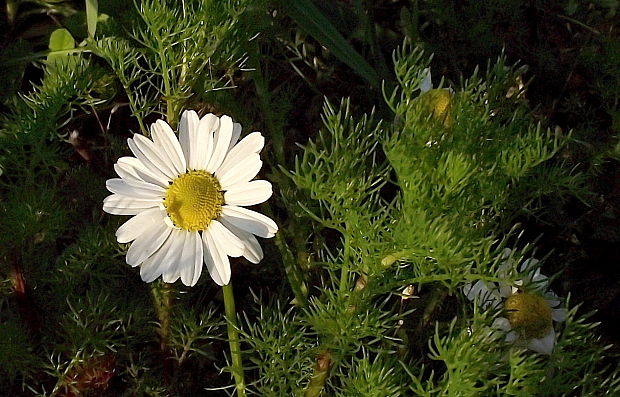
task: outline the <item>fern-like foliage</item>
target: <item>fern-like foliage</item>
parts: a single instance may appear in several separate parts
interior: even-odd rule
[[[574,322],[576,311],[571,311],[551,360],[512,346],[492,324],[500,310],[473,311],[465,304],[457,310],[463,284],[480,278],[513,283],[515,275],[499,272],[504,263],[517,263],[532,247],[526,244],[506,257],[502,250],[510,240],[515,244],[514,220],[525,211],[536,211],[542,198],[583,195],[582,177],[563,166],[556,156],[571,138],[546,126],[525,107],[518,83],[525,69],[507,65],[503,57],[459,84],[422,93],[419,86],[428,72],[429,60],[420,49],[405,44],[393,57],[399,86],[385,98],[395,115],[393,120],[374,121],[372,117],[352,117],[348,100],[339,107],[325,105],[324,127],[317,140],[305,145],[290,176],[297,186],[307,192],[311,202],[298,202],[298,214],[306,214],[328,236],[316,234],[323,247],[314,254],[324,269],[324,277],[302,318],[316,333],[320,344],[317,366],[329,352],[331,376],[322,387],[347,395],[399,395],[403,384],[412,395],[435,396],[548,395],[564,395],[560,383],[588,390],[592,375],[606,369],[580,362],[576,357],[560,362],[560,357],[572,356],[563,341],[566,335],[575,335],[572,341],[600,359],[606,350],[587,338],[586,323]],[[318,366],[306,390],[306,396],[316,395],[316,380],[322,376]],[[379,364],[391,361],[399,353],[401,364],[388,368]],[[372,379],[381,389],[369,390],[362,379]],[[421,299],[410,303],[411,291],[419,291]],[[416,339],[431,337],[427,350]],[[610,387],[614,388],[617,372],[611,371]],[[408,356],[422,347],[424,356]]]
[[[177,1],[143,1],[135,4],[141,22],[131,28],[128,38],[121,29],[93,43],[95,53],[107,61],[116,74],[126,93],[134,116],[138,119],[143,133],[148,134],[144,118],[154,112],[166,115],[170,123],[175,124],[179,113],[193,93],[220,89],[232,86],[232,69],[244,63],[240,44],[251,37],[253,32],[239,28],[239,18],[247,5],[245,0],[229,1],[185,1],[180,7]]]

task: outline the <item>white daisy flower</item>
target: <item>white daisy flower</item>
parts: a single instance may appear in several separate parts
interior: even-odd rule
[[[484,308],[502,309],[504,316],[496,318],[493,323],[494,327],[506,332],[506,341],[511,342],[542,354],[551,354],[555,343],[555,332],[553,322],[563,322],[566,317],[566,309],[559,307],[561,301],[556,294],[548,290],[549,282],[548,278],[541,274],[536,259],[529,259],[523,262],[520,269],[516,269],[514,262],[510,257],[511,250],[506,249],[503,254],[504,258],[509,258],[501,264],[498,273],[499,277],[508,278],[513,271],[524,277],[511,285],[507,283],[479,281],[465,285],[463,291],[468,299],[476,302]]]
[[[229,257],[243,257],[256,264],[263,258],[263,252],[255,236],[270,238],[279,230],[273,219],[243,207],[265,202],[272,194],[272,185],[266,180],[252,180],[261,169],[262,163],[259,154],[265,143],[260,132],[253,132],[240,141],[241,125],[226,116],[218,117],[210,113],[200,119],[195,111],[185,111],[180,118],[178,139],[169,125],[161,119],[151,125],[151,140],[139,134],[128,140],[128,144],[135,157],[121,157],[113,167],[120,178],[109,179],[105,185],[112,194],[104,199],[103,210],[111,214],[134,216],[117,229],[116,236],[119,243],[132,243],[127,252],[126,262],[133,267],[140,266],[141,279],[149,283],[162,276],[164,282],[171,283],[180,278],[184,285],[193,286],[199,280],[204,262],[214,281],[220,285],[228,285],[231,275]]]

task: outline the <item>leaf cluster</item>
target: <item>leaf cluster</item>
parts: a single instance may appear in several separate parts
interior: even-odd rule
[[[193,93],[220,89],[232,86],[232,68],[240,66],[243,60],[239,42],[249,39],[251,32],[239,30],[239,19],[246,6],[246,2],[242,0],[229,1],[186,1],[181,8],[174,1],[142,1],[135,4],[141,20],[133,27],[127,39],[121,30],[115,35],[109,35],[93,43],[95,53],[107,61],[121,83],[128,98],[134,116],[138,118],[143,133],[148,134],[143,119],[152,113],[166,114],[170,123],[175,124],[179,113]]]
[[[420,49],[405,44],[394,56],[399,87],[385,98],[396,116],[391,121],[352,117],[347,100],[337,110],[326,104],[323,129],[316,140],[305,145],[290,176],[296,186],[307,192],[311,202],[297,202],[298,214],[313,220],[320,232],[313,237],[321,242],[315,255],[326,271],[301,318],[315,333],[318,340],[317,363],[305,394],[315,396],[317,379],[323,377],[319,364],[327,353],[330,359],[329,378],[321,381],[325,390],[343,391],[344,395],[377,395],[351,379],[353,373],[385,385],[384,394],[403,393],[399,385],[409,384],[409,392],[418,395],[536,395],[543,380],[565,381],[560,374],[571,367],[582,376],[594,372],[594,367],[549,361],[503,342],[503,334],[490,326],[498,312],[473,313],[453,307],[446,315],[453,319],[433,320],[464,282],[481,278],[497,279],[498,265],[507,260],[501,253],[515,229],[510,229],[521,212],[537,210],[540,199],[551,194],[579,196],[583,191],[582,178],[556,160],[557,154],[571,139],[538,122],[522,100],[520,80],[525,69],[507,65],[502,56],[483,73],[476,71],[472,77],[446,88],[439,84],[439,96],[421,95],[419,87],[431,62]],[[415,345],[410,339],[426,336],[429,324],[436,328],[424,357],[408,358]],[[410,283],[425,296],[414,312],[402,310],[409,296],[401,289]],[[395,361],[386,352],[398,353],[403,365],[376,368],[371,363]],[[575,332],[583,337],[589,333],[568,320],[564,332]],[[446,113],[437,114],[437,96],[447,100]],[[588,381],[574,377],[567,383],[574,387],[587,387]],[[527,245],[512,253],[521,257],[532,248]],[[559,341],[555,358],[565,354]],[[585,342],[583,346],[600,346],[595,342]],[[604,356],[604,351],[596,349],[595,355]],[[327,234],[328,230],[337,232],[336,236]]]

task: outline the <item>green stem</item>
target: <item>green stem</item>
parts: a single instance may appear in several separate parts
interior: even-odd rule
[[[223,291],[229,343],[232,363],[232,370],[236,385],[237,395],[240,397],[245,397],[246,395],[245,391],[246,387],[244,379],[244,372],[242,362],[241,351],[240,347],[238,330],[236,320],[236,314],[234,296],[232,285],[232,283],[223,286]]]
[[[275,244],[281,254],[285,272],[290,285],[295,297],[294,304],[300,307],[308,307],[308,291],[300,263],[296,259],[287,242],[285,233],[293,233],[281,228],[275,236]],[[263,205],[261,208],[265,214],[273,219],[274,215],[269,205]],[[294,224],[289,227],[293,228]],[[298,244],[298,252],[300,246]]]
[[[275,154],[277,164],[286,164],[285,159],[285,147],[284,143],[285,137],[284,131],[274,122],[272,108],[273,102],[268,80],[263,73],[260,61],[260,54],[256,47],[253,47],[255,60],[252,65],[255,70],[253,77],[256,90],[257,98],[259,102],[259,106],[263,111],[265,119],[265,125],[271,136],[272,143],[271,147]]]
[[[285,132],[275,120],[271,110],[273,106],[272,93],[269,88],[269,81],[262,68],[261,61],[261,54],[255,42],[247,49],[250,55],[251,65],[254,69],[253,78],[257,95],[259,106],[263,111],[265,126],[272,139],[272,143],[271,147],[275,154],[276,162],[271,164],[274,170],[278,168],[274,164],[286,165],[285,146]],[[280,230],[275,237],[275,243],[282,256],[285,272],[292,290],[295,296],[294,302],[297,306],[304,307],[308,306],[308,292],[302,268],[288,245],[286,241],[286,235],[284,230]],[[291,180],[282,173],[274,172],[271,180],[277,185],[281,191],[289,188],[294,189],[291,185]],[[266,214],[273,218],[271,210],[269,206],[265,206],[269,212]],[[297,248],[302,247],[299,244]]]
[[[349,268],[350,244],[349,239],[347,233],[344,236],[344,247],[343,262],[340,276],[339,287],[339,292],[343,292],[347,290],[349,285]]]
[[[121,61],[119,69],[115,70],[120,81],[126,93],[132,114],[134,115],[138,122],[143,135],[148,136],[149,131],[145,124],[140,112],[135,98],[132,92],[131,84],[125,75],[124,67]],[[113,68],[113,70],[115,65],[111,64]]]
[[[295,298],[295,304],[300,307],[308,307],[308,292],[302,272],[298,264],[295,259],[293,254],[286,242],[285,237],[281,230],[275,235],[275,243],[282,256],[285,272]]]
[[[166,116],[168,124],[174,129],[176,126],[176,103],[173,97],[171,81],[169,73],[172,71],[169,68],[166,56],[166,50],[171,50],[164,45],[164,40],[156,29],[153,29],[153,33],[157,40],[159,46],[157,52],[157,56],[159,57],[162,74],[162,78],[164,87],[164,98],[166,102]]]
[[[173,292],[172,284],[160,282],[153,282],[151,289],[153,296],[156,313],[158,318],[159,326],[158,332],[160,341],[160,352],[163,362],[163,377],[165,382],[168,384],[172,376],[172,363],[173,365],[169,344],[170,332],[171,312]]]

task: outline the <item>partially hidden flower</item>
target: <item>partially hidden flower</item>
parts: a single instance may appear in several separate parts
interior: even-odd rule
[[[142,280],[149,283],[161,276],[164,282],[171,283],[180,278],[183,284],[193,287],[201,276],[203,262],[213,280],[219,285],[229,284],[231,275],[229,257],[243,257],[256,264],[263,258],[263,252],[255,236],[271,238],[279,229],[273,220],[245,207],[265,202],[272,194],[272,185],[267,181],[254,179],[263,165],[259,154],[265,144],[261,132],[254,132],[239,141],[242,126],[227,116],[218,117],[210,113],[201,118],[193,111],[186,111],[181,115],[178,139],[170,126],[163,120],[156,121],[150,128],[152,140],[138,134],[128,140],[129,147],[135,157],[121,157],[113,167],[120,178],[109,179],[105,185],[112,194],[104,199],[103,210],[111,214],[134,216],[118,228],[116,235],[118,243],[131,243],[126,255],[126,262],[133,267],[139,266]]]
[[[424,109],[431,113],[434,120],[440,122],[443,126],[447,128],[451,127],[454,123],[452,112],[452,106],[454,94],[449,88],[445,88],[433,89],[432,78],[431,73],[429,68],[425,68],[422,72],[422,79],[419,87],[421,92],[416,100],[424,104]]]
[[[517,271],[521,279],[516,280],[513,284],[499,282],[479,281],[465,285],[463,291],[469,300],[477,302],[481,307],[502,310],[502,315],[494,320],[493,327],[506,332],[506,341],[511,342],[542,354],[551,354],[556,340],[554,322],[563,322],[566,317],[566,310],[560,307],[560,300],[557,295],[548,289],[549,283],[548,278],[540,273],[537,259],[527,259],[518,269],[511,257],[511,250],[507,249],[503,253],[505,261],[501,263],[498,272],[499,278],[509,278],[511,271]]]

